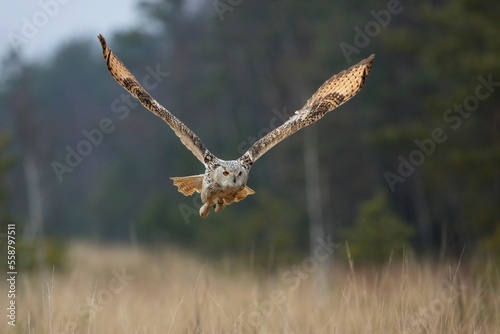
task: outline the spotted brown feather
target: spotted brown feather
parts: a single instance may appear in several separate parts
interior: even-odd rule
[[[99,40],[103,50],[103,54],[109,71],[115,80],[130,93],[139,100],[142,105],[156,115],[164,120],[172,129],[182,142],[196,157],[201,162],[205,164],[213,160],[213,154],[208,151],[204,144],[198,136],[165,108],[158,103],[139,83],[135,77],[131,74],[125,66],[107,45],[106,41],[102,35],[98,35]]]
[[[266,135],[254,143],[250,148],[239,160],[246,164],[250,165],[254,162],[270,149],[281,141],[303,128],[321,119],[324,115],[346,102],[360,91],[364,84],[366,78],[370,72],[375,56],[376,55],[372,55],[357,64],[333,76],[324,83],[312,96],[300,110],[299,110],[283,124]]]

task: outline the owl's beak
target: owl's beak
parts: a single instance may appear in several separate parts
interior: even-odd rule
[[[233,175],[233,183],[236,183],[236,177],[237,176]]]

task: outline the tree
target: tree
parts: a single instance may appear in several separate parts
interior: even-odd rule
[[[500,122],[499,95],[494,93],[500,74],[500,63],[496,60],[500,49],[497,36],[500,24],[492,14],[500,5],[494,1],[461,0],[440,2],[423,2],[401,14],[401,19],[390,26],[391,31],[382,42],[389,48],[394,63],[402,63],[398,72],[393,72],[387,77],[391,82],[404,82],[404,91],[395,86],[386,104],[388,115],[384,117],[386,125],[379,130],[379,147],[382,151],[381,170],[394,172],[401,168],[402,158],[409,163],[411,171],[399,181],[395,181],[394,198],[399,197],[399,210],[417,225],[419,251],[439,246],[442,256],[446,253],[459,254],[467,243],[472,250],[478,240],[492,232],[497,224],[497,218],[500,213],[499,170],[493,166],[500,166]]]
[[[392,211],[389,205],[386,193],[380,191],[370,199],[361,204],[353,227],[347,228],[342,232],[347,241],[350,253],[354,262],[369,263],[382,263],[391,257],[396,258],[402,258],[404,249],[407,251],[411,249],[411,239],[414,234],[414,230],[410,225],[405,222]]]

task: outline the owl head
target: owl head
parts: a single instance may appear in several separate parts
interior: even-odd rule
[[[236,189],[245,186],[248,179],[248,171],[242,164],[237,161],[220,161],[220,164],[216,166],[214,172],[215,180],[221,187],[226,188],[232,188]]]

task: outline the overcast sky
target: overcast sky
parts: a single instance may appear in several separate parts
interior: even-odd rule
[[[99,32],[108,37],[114,31],[135,27],[140,23],[137,6],[138,0],[34,0],[26,1],[2,1],[0,8],[0,58],[4,58],[6,53],[16,45],[20,45],[22,54],[25,59],[32,60],[43,59],[52,54],[60,44],[76,37],[95,37]]]

